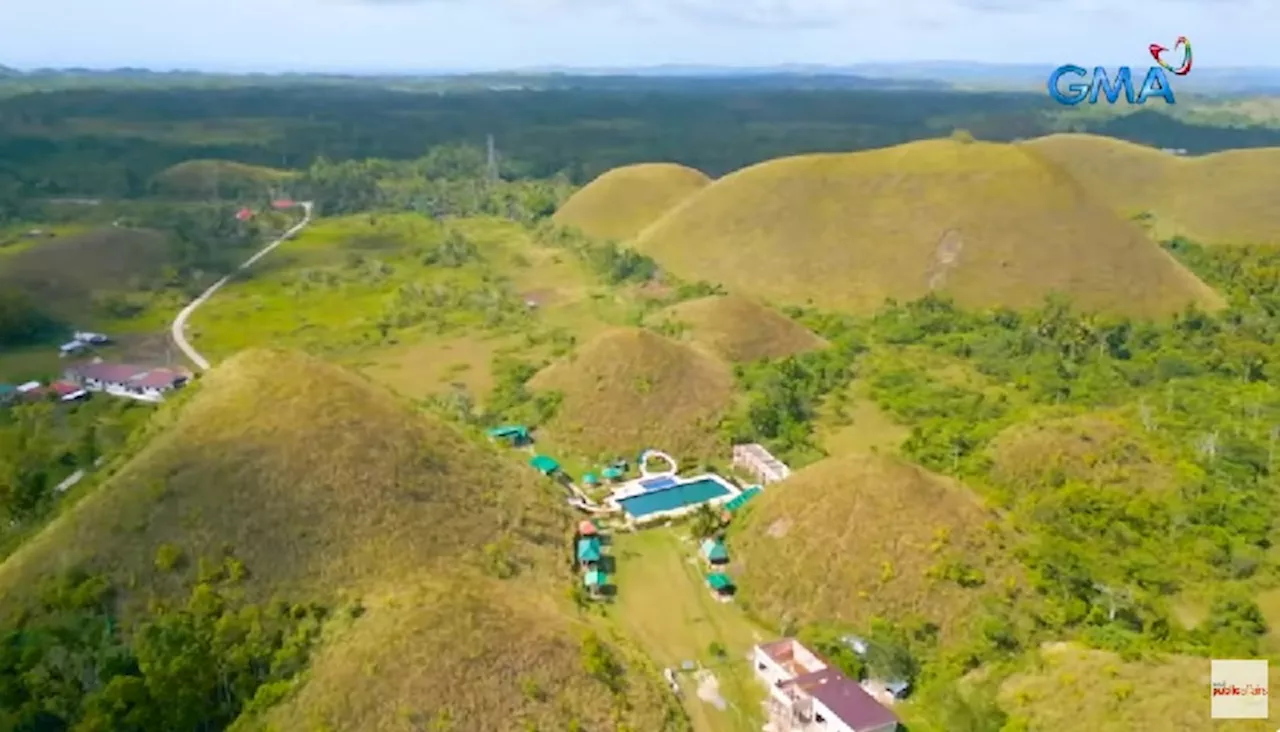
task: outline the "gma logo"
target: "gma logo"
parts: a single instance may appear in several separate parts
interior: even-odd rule
[[[1091,77],[1085,68],[1070,64],[1056,68],[1048,79],[1048,91],[1051,98],[1063,105],[1074,106],[1086,101],[1090,104],[1097,104],[1100,97],[1104,97],[1108,104],[1116,105],[1122,92],[1127,103],[1141,105],[1153,96],[1163,98],[1166,103],[1171,105],[1176,103],[1174,93],[1165,70],[1158,66],[1153,66],[1148,69],[1140,87],[1135,93],[1132,70],[1127,66],[1120,66],[1113,81],[1104,67],[1095,67]],[[1069,81],[1064,86],[1063,77],[1075,77],[1081,81]]]

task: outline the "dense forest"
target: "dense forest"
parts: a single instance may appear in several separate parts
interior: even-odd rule
[[[1280,131],[1263,127],[1201,127],[1152,111],[1116,117],[1065,113],[1042,95],[1026,93],[959,93],[944,91],[703,86],[441,92],[401,91],[374,85],[292,84],[276,87],[62,90],[0,98],[0,215],[12,207],[16,195],[138,197],[153,193],[153,176],[170,166],[190,159],[217,159],[302,170],[318,160],[417,159],[432,147],[462,143],[483,146],[487,134],[495,137],[506,177],[550,177],[561,172],[577,184],[621,164],[660,160],[683,163],[717,176],[765,159],[795,153],[876,148],[966,128],[980,139],[1013,140],[1072,128],[1195,153],[1231,148],[1280,144]]]

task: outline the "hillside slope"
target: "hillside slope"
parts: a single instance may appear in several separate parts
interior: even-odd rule
[[[548,366],[529,382],[534,390],[559,391],[564,399],[547,429],[555,440],[590,455],[630,455],[647,448],[663,449],[679,457],[706,456],[723,452],[716,426],[719,418],[729,405],[732,393],[732,372],[726,363],[692,346],[676,342],[646,330],[625,328],[609,331],[581,347],[570,359]]]
[[[1126,218],[1146,212],[1154,216],[1155,233],[1163,238],[1179,234],[1206,244],[1280,243],[1280,209],[1274,203],[1280,192],[1280,148],[1259,148],[1226,151],[1203,156],[1183,157],[1112,138],[1081,134],[1057,134],[1021,143],[1065,169],[1104,202]]]
[[[365,613],[328,635],[298,696],[305,703],[279,719],[306,728],[401,730],[409,713],[428,718],[448,712],[459,732],[518,729],[513,704],[543,729],[567,729],[574,719],[595,730],[613,724],[619,700],[583,669],[578,619],[555,603],[572,579],[557,552],[573,519],[547,484],[432,419],[423,417],[357,375],[293,352],[248,350],[212,370],[158,436],[114,476],[0,565],[0,616],[20,608],[41,579],[76,566],[107,573],[120,585],[127,623],[152,599],[183,596],[200,559],[233,555],[248,568],[238,586],[251,602],[277,598],[335,606],[359,600]],[[636,729],[666,729],[665,696],[649,675],[628,674],[627,708],[619,719]],[[522,671],[548,689],[572,692],[540,707],[522,700]],[[185,561],[172,568],[159,560],[164,546],[180,549]]]
[[[986,527],[991,517],[967,488],[895,457],[867,454],[852,454],[823,460],[801,470],[759,496],[751,510],[731,528],[730,544],[742,593],[754,610],[779,623],[837,621],[865,629],[874,617],[904,619],[915,616],[937,623],[944,642],[963,634],[985,598],[1004,590],[1004,580],[1017,575],[997,534]],[[969,588],[956,580],[966,574]]]
[[[782,314],[750,299],[735,294],[702,298],[678,304],[661,312],[658,317],[678,327],[683,325],[689,330],[684,334],[695,342],[704,344],[727,360],[741,362],[767,358],[779,358],[820,347],[824,344],[822,339]]]
[[[913,299],[935,290],[949,293],[963,306],[1033,306],[1054,290],[1068,294],[1084,308],[1140,315],[1167,315],[1193,301],[1209,308],[1221,305],[1220,298],[1153,244],[1135,224],[1120,219],[1066,173],[1023,146],[931,140],[864,152],[797,156],[765,162],[725,177],[691,197],[638,236],[635,246],[681,277],[722,283],[732,291],[777,301],[867,312],[880,306],[886,298]]]
[[[710,183],[710,178],[697,170],[673,163],[647,163],[619,167],[602,174],[572,196],[554,215],[554,220],[561,225],[574,227],[591,237],[620,240],[630,239],[676,204]]]

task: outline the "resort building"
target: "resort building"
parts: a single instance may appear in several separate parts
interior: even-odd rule
[[[879,703],[855,680],[849,678],[797,641],[789,638],[757,646],[753,650],[753,663],[755,674],[768,688],[769,729],[773,732],[894,732],[899,729],[899,721],[894,713]]]
[[[149,369],[130,365],[102,363],[92,363],[67,369],[65,373],[66,380],[88,391],[96,391],[118,396],[151,402],[162,402],[166,393],[182,387],[189,381],[189,374],[166,368]]]
[[[733,445],[732,458],[734,467],[745,471],[756,477],[760,483],[765,484],[781,481],[789,477],[791,472],[788,466],[776,458],[763,446],[756,443]]]

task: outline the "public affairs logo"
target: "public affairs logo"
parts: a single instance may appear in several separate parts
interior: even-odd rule
[[[1211,660],[1211,719],[1266,719],[1269,715],[1269,670],[1267,660]]]
[[[1090,104],[1097,104],[1101,95],[1108,104],[1117,104],[1122,90],[1127,104],[1143,104],[1151,97],[1161,97],[1168,105],[1177,103],[1168,75],[1185,76],[1190,72],[1193,58],[1191,44],[1185,36],[1180,36],[1171,49],[1155,43],[1149,45],[1148,51],[1157,64],[1148,68],[1136,93],[1133,81],[1133,70],[1128,66],[1120,66],[1112,79],[1105,67],[1096,66],[1090,76],[1088,70],[1078,65],[1068,64],[1056,68],[1048,79],[1048,91],[1051,98],[1063,105],[1074,106],[1086,101]],[[1171,58],[1181,52],[1181,59],[1176,66],[1165,58],[1167,53]],[[1063,78],[1071,76],[1086,80],[1063,83]]]

